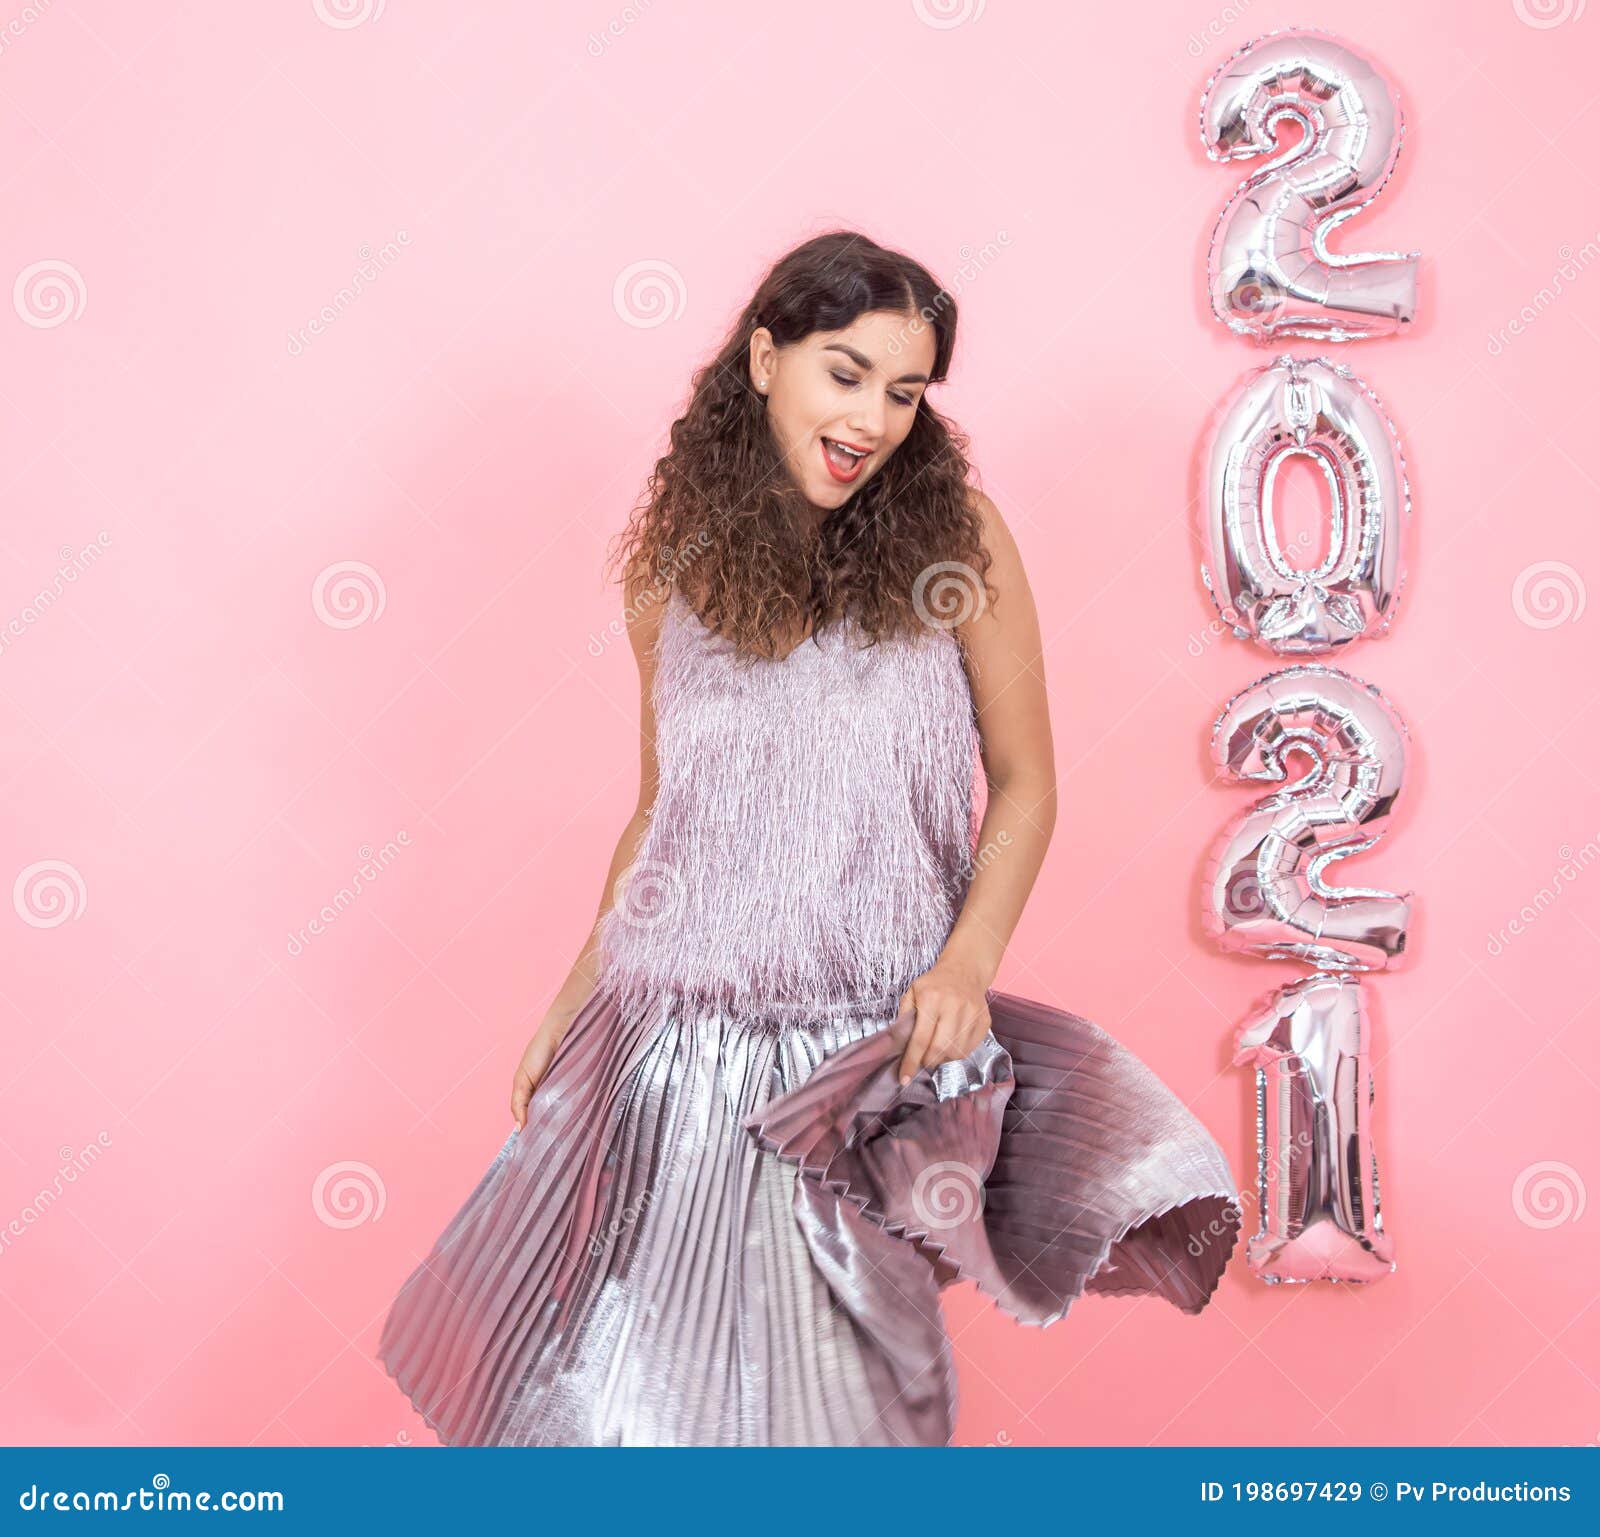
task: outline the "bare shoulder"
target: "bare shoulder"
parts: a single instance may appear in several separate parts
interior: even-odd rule
[[[625,580],[623,614],[632,648],[642,667],[647,666],[653,657],[671,590],[670,582],[664,580],[650,581],[635,576]]]
[[[979,522],[981,542],[991,562],[987,577],[988,582],[1003,598],[1005,594],[1026,588],[1027,582],[1020,551],[1008,523],[995,503],[988,495],[975,487],[968,487],[969,506]]]
[[[978,710],[987,763],[1002,763],[1018,740],[1036,741],[1040,732],[1048,732],[1038,610],[1017,544],[1001,512],[987,494],[971,489],[971,507],[980,525],[982,546],[989,559],[983,599],[957,631],[963,644],[963,659]]]
[[[975,486],[967,486],[968,506],[978,520],[987,547],[992,539],[1004,543],[1012,543],[1010,531],[1000,510],[991,497]],[[995,550],[991,548],[989,553],[994,554]]]

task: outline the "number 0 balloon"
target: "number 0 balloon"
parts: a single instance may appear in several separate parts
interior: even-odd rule
[[[1330,362],[1283,357],[1250,375],[1215,423],[1206,453],[1201,574],[1216,606],[1240,638],[1251,638],[1279,655],[1322,653],[1388,630],[1403,585],[1402,534],[1410,516],[1410,499],[1398,437],[1378,397],[1348,369]],[[1331,520],[1326,556],[1314,570],[1294,566],[1285,556],[1274,513],[1273,491],[1279,472],[1293,456],[1303,456],[1320,469],[1328,485]]]

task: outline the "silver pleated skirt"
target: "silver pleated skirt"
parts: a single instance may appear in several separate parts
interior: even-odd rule
[[[1220,1278],[1240,1226],[1237,1189],[1220,1148],[1185,1106],[1140,1060],[1087,1020],[1028,1000],[990,993],[991,1032],[969,1057],[896,1081],[911,1022],[873,1013],[751,1022],[673,1000],[630,1015],[598,988],[573,1021],[531,1103],[525,1130],[511,1135],[389,1310],[378,1358],[444,1443],[454,1445],[946,1445],[953,1435],[958,1391],[939,1292],[967,1278],[1021,1323],[1051,1324],[1085,1291],[1160,1295],[1188,1313],[1204,1308]]]

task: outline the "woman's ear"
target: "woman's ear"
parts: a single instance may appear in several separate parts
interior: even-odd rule
[[[770,390],[776,367],[776,349],[770,331],[764,327],[758,327],[751,335],[749,354],[750,383],[759,393],[765,394]]]

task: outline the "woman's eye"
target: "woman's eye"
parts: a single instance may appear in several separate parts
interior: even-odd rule
[[[860,381],[850,376],[844,375],[839,372],[830,370],[831,376],[841,387],[854,388]],[[899,405],[908,407],[916,405],[915,398],[898,391],[890,391],[890,398]]]

